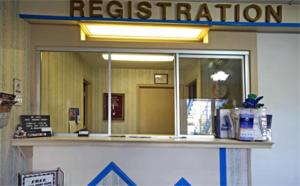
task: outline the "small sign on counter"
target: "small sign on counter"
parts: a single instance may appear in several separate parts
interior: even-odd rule
[[[20,174],[19,177],[19,186],[63,186],[64,184],[64,175],[63,171],[59,168],[57,170],[51,171],[38,172],[25,174]]]
[[[52,135],[52,129],[50,126],[50,116],[48,115],[22,115],[20,116],[21,124],[17,126],[14,137],[17,138],[35,137],[50,136]]]

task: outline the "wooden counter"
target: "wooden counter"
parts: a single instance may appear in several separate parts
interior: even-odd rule
[[[78,146],[82,145],[105,146],[112,145],[149,146],[156,146],[179,147],[184,147],[207,148],[268,148],[272,148],[273,142],[247,142],[235,140],[225,139],[216,139],[212,137],[204,138],[177,138],[166,136],[137,136],[115,137],[97,137],[92,136],[88,137],[66,136],[54,136],[52,137],[26,138],[27,139],[12,139],[12,145],[15,146]]]

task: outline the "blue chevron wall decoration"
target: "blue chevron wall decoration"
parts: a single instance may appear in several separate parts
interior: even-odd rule
[[[129,186],[136,186],[136,185],[121,169],[113,162],[111,162],[87,185],[90,186],[94,186],[101,185],[100,183],[105,180],[110,173],[113,173],[120,178],[122,183]]]
[[[182,177],[174,186],[192,186],[186,179]]]

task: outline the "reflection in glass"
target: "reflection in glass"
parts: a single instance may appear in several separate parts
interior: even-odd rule
[[[209,100],[204,100],[198,99],[200,100],[194,99],[187,99],[187,133],[195,135],[203,133],[209,133],[211,122],[211,101]]]
[[[180,86],[180,134],[185,135],[205,135],[213,134],[215,110],[221,107],[225,104],[235,105],[242,102],[243,96],[242,67],[242,63],[241,59],[231,59],[203,58],[190,56],[185,58],[180,58],[179,62]]]

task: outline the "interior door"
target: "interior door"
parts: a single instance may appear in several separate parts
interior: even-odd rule
[[[139,134],[159,134],[174,135],[174,87],[138,87],[138,107],[139,115],[138,124]]]

